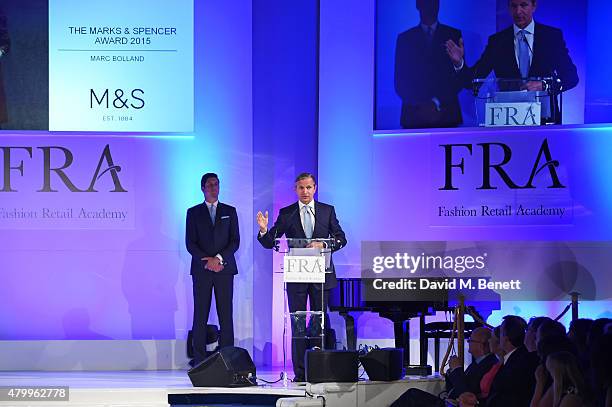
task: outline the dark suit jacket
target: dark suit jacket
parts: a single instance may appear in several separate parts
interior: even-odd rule
[[[258,240],[263,247],[270,249],[274,247],[275,239],[284,235],[288,238],[306,238],[301,222],[298,202],[289,206],[282,208],[273,227],[269,229],[267,233],[262,236],[258,236]],[[347,242],[345,235],[337,219],[334,206],[315,201],[315,225],[312,238],[332,238],[336,240],[336,244],[332,250],[336,251],[345,246]],[[325,289],[329,289],[334,288],[337,284],[334,265],[332,258],[330,268],[331,273],[326,273]]]
[[[535,386],[535,379],[534,375],[537,365],[537,360],[527,350],[524,346],[520,346],[510,356],[508,360],[499,370],[493,381],[486,406],[489,407],[528,407],[532,398]]]
[[[556,28],[535,22],[534,32],[533,55],[529,73],[529,77],[544,77],[556,75],[561,79],[564,90],[568,90],[576,86],[579,80],[576,67],[571,59],[563,37],[562,31]],[[521,79],[521,75],[516,58],[513,25],[506,29],[490,36],[486,48],[478,62],[471,68],[465,68],[461,71],[465,76],[466,86],[471,86],[472,78],[485,78],[493,70],[497,78]]]
[[[463,392],[471,392],[477,395],[480,393],[480,383],[484,374],[488,372],[498,361],[497,357],[491,353],[478,363],[472,362],[464,372],[462,367],[452,370],[446,377],[447,381],[448,397],[452,399],[457,399]]]
[[[418,116],[417,106],[424,105],[434,106],[432,101],[434,97],[440,100],[442,113],[435,124],[439,126],[455,126],[462,123],[461,111],[457,95],[463,86],[457,77],[452,63],[446,53],[444,45],[447,40],[451,39],[457,43],[461,37],[461,31],[446,25],[438,24],[431,43],[427,42],[426,35],[420,25],[402,33],[397,37],[395,56],[395,90],[402,100],[402,112],[400,120],[403,128],[426,127],[436,127],[423,122]]]
[[[191,275],[204,272],[201,257],[213,257],[219,254],[223,257],[224,269],[218,274],[238,274],[234,253],[238,250],[240,241],[237,213],[235,207],[218,202],[215,218],[215,225],[213,226],[206,203],[200,204],[188,209],[186,224],[186,243],[187,249],[192,256],[191,267]]]

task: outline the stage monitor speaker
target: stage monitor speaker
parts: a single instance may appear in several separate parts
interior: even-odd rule
[[[245,349],[237,347],[224,347],[207,358],[199,364],[188,371],[188,375],[194,387],[243,387],[256,385],[256,368],[249,354]]]
[[[358,382],[358,355],[356,351],[333,350],[307,350],[305,358],[306,381],[313,383],[336,382]]]
[[[384,348],[380,349],[374,349],[366,354],[358,357],[368,376],[369,380],[378,381],[390,381],[399,380],[404,377],[403,354],[403,349],[395,348]]]

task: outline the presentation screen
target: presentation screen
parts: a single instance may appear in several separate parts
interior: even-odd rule
[[[551,78],[550,84],[544,84],[544,91],[551,90],[556,80],[562,81],[562,98],[556,97],[564,124],[608,123],[612,121],[612,86],[606,78],[612,74],[612,55],[601,50],[601,40],[607,37],[606,17],[612,14],[612,5],[605,1],[574,2],[564,1],[537,1],[531,9],[534,24],[526,27],[525,53],[529,58],[528,71],[521,76],[518,49],[513,46],[515,18],[509,0],[490,0],[482,2],[438,0],[377,0],[376,5],[376,50],[374,130],[468,127],[474,127],[484,122],[477,103],[484,95],[475,93],[472,79],[487,79],[527,78],[515,90],[524,92],[535,89],[529,82],[542,78]],[[456,66],[446,49],[449,40],[462,50],[459,55],[463,55],[463,65]]]
[[[3,4],[0,14],[0,128],[4,130],[47,130],[58,132],[193,132],[193,95],[194,77],[193,70],[194,22],[193,0],[179,0],[172,2],[152,2],[144,0],[112,0],[84,2],[73,0],[28,0]]]

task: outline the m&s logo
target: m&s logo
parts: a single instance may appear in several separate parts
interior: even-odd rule
[[[144,93],[143,89],[134,89],[129,92],[125,91],[122,89],[115,89],[113,92],[112,102],[111,103],[110,90],[106,89],[97,92],[93,89],[90,89],[90,107],[91,109],[99,107],[108,109],[112,107],[118,109],[128,109],[132,108],[137,110],[141,109],[145,106]]]

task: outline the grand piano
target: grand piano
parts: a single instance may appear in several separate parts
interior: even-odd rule
[[[420,349],[419,356],[420,366],[425,366],[427,362],[427,338],[425,334],[425,316],[434,315],[438,311],[452,311],[458,301],[456,293],[440,290],[439,295],[432,299],[419,301],[368,301],[365,294],[364,281],[360,278],[339,278],[337,286],[330,291],[329,304],[330,311],[339,313],[345,321],[347,344],[348,350],[356,350],[357,341],[355,319],[349,312],[373,312],[393,322],[394,330],[395,347],[404,349],[404,361],[407,366],[410,360],[409,345],[409,326],[411,318],[418,318],[420,323]],[[486,319],[493,310],[500,309],[500,299],[499,294],[489,292],[486,301],[466,301],[466,305],[474,307]]]

